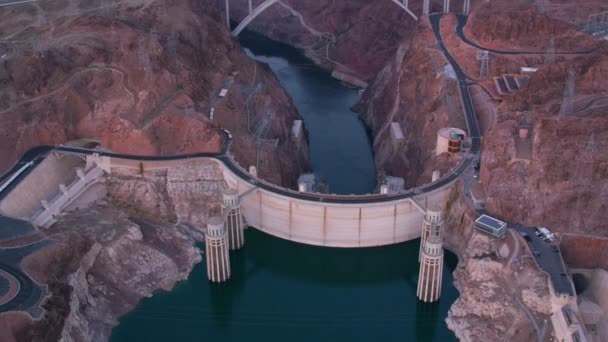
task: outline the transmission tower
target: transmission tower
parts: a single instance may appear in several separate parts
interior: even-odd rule
[[[463,14],[468,16],[470,11],[470,0],[464,0],[463,7]]]
[[[489,52],[487,51],[479,51],[481,52],[477,52],[476,58],[480,61],[480,78],[487,78],[489,75]]]
[[[270,99],[267,99],[264,106],[264,109],[261,116],[258,119],[253,125],[253,133],[257,141],[258,139],[264,138],[269,129],[274,118],[275,114],[270,108]]]
[[[574,69],[571,67],[568,72],[568,76],[566,82],[562,103],[559,114],[561,120],[573,113],[574,102],[575,92],[575,85],[576,77]]]
[[[43,55],[46,51],[46,49],[43,42],[41,42],[41,34],[39,33],[34,33],[32,40],[31,39],[32,45],[32,51],[33,55]]]
[[[442,68],[443,68],[437,57],[431,52],[429,53],[427,53],[427,54],[436,73],[439,74],[443,72]],[[430,47],[433,48],[433,46]]]
[[[100,12],[101,16],[108,17],[112,16],[111,15],[111,5],[108,4],[106,0],[102,0],[100,6]]]
[[[261,161],[267,161],[266,149],[263,148],[263,145],[269,146],[273,149],[278,146],[278,139],[269,139],[265,137],[268,132],[275,117],[275,112],[270,109],[270,99],[267,99],[264,105],[264,108],[260,117],[251,125],[254,127],[250,128],[251,133],[254,135],[257,147],[256,167],[259,173],[260,169],[260,159],[263,152],[264,156]]]
[[[589,138],[587,145],[587,151],[592,152],[590,153],[595,153],[595,133],[592,133]]]
[[[524,116],[524,124],[529,126],[532,125],[532,112],[530,111],[525,111],[523,112]]]
[[[423,16],[428,16],[430,12],[430,4],[429,0],[423,0]]]
[[[545,0],[536,0],[536,4],[539,12],[541,13],[545,13],[546,11]]]
[[[545,58],[544,63],[547,65],[553,64],[555,61],[555,37],[551,37],[550,41],[549,42],[549,46],[547,50],[547,55],[546,53]]]
[[[161,0],[160,3],[160,13],[159,11],[160,16],[165,16],[167,15],[167,11],[166,2],[165,0]]]

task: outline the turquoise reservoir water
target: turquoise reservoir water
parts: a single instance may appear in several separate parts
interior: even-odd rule
[[[457,292],[453,286],[451,274],[457,263],[456,257],[446,251],[442,298],[436,304],[422,304],[416,298],[418,267],[417,257],[419,245],[417,241],[384,247],[357,249],[339,249],[308,246],[278,239],[250,228],[246,233],[245,249],[231,254],[232,278],[225,284],[212,284],[207,281],[205,262],[196,266],[187,281],[179,283],[172,292],[157,292],[152,298],[144,299],[135,310],[120,320],[120,325],[114,329],[111,341],[380,341],[452,341],[456,339],[447,328],[444,321],[450,306],[457,297]]]
[[[232,278],[225,284],[212,284],[207,281],[205,261],[196,266],[187,280],[179,283],[172,292],[158,292],[151,298],[144,299],[136,309],[121,319],[111,338],[112,342],[133,341],[278,341],[282,342],[331,341],[451,341],[456,339],[446,326],[444,320],[457,295],[451,274],[458,260],[446,251],[441,300],[434,304],[422,304],[416,298],[419,241],[375,248],[345,249],[314,247],[278,239],[250,228],[246,233],[245,249],[231,254]],[[362,123],[349,108],[357,101],[356,92],[335,81],[325,72],[313,66],[294,49],[256,37],[244,36],[242,42],[261,60],[269,62],[283,85],[292,97],[308,128],[314,170],[328,181],[331,191],[341,193],[364,193],[372,191],[375,185],[375,172],[369,139]]]

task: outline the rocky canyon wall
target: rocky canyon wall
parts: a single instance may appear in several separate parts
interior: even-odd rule
[[[430,183],[432,170],[439,170],[443,175],[458,162],[458,156],[450,156],[446,154],[436,157],[435,152],[438,130],[445,127],[467,128],[460,104],[460,97],[455,80],[449,76],[448,64],[440,50],[432,46],[436,41],[428,21],[422,21],[416,28],[411,42],[401,42],[398,51],[366,91],[356,108],[371,129],[373,137],[375,161],[380,173],[405,178],[407,187]],[[391,138],[390,125],[394,122],[399,123],[405,139],[397,142]]]
[[[268,106],[277,113],[267,136],[280,141],[274,153],[279,156],[262,165],[259,174],[269,180],[284,185],[293,185],[300,172],[308,168],[306,143],[299,149],[289,140],[289,130],[298,113],[270,70],[246,56],[214,10],[196,1],[173,1],[135,0],[126,2],[89,0],[76,2],[53,1],[0,9],[0,48],[6,52],[0,61],[0,168],[5,169],[27,149],[40,144],[59,144],[75,138],[98,138],[104,146],[116,152],[153,155],[220,151],[223,141],[220,128],[228,128],[235,136],[232,152],[245,168],[255,161],[257,152],[250,129],[248,115],[255,116],[257,107]],[[229,88],[225,99],[217,96],[222,88]],[[295,161],[287,166],[277,163],[279,159]]]
[[[483,143],[481,177],[486,189],[488,210],[498,216],[532,225],[544,225],[557,231],[595,234],[606,236],[605,212],[608,201],[608,155],[602,152],[608,145],[608,107],[602,102],[608,95],[605,76],[608,71],[608,61],[605,57],[608,50],[602,48],[590,55],[577,58],[571,65],[576,77],[576,95],[573,112],[565,117],[559,116],[566,79],[570,66],[564,63],[548,66],[533,75],[527,87],[515,96],[507,98],[499,109],[498,124],[487,133]],[[523,111],[530,111],[532,118],[532,153],[530,160],[517,158],[515,142],[517,131],[524,123]]]
[[[417,22],[397,5],[389,1],[368,1],[364,0],[344,1],[308,1],[284,0],[276,3],[254,20],[247,28],[263,34],[273,39],[304,49],[306,55],[322,66],[330,70],[335,70],[365,81],[370,82],[392,57],[397,50],[400,43],[408,41]],[[237,24],[249,14],[248,1],[231,1],[230,17]],[[204,0],[208,5],[223,9],[225,5],[223,0]],[[411,7],[414,12],[420,13],[420,4],[412,2]],[[263,1],[253,1],[254,7]]]
[[[38,341],[61,340],[70,341],[107,341],[119,317],[132,310],[142,298],[151,296],[158,289],[171,290],[178,281],[186,279],[195,265],[202,260],[201,253],[193,244],[203,240],[202,230],[209,216],[220,214],[221,194],[226,185],[216,162],[198,161],[167,169],[143,170],[115,169],[102,186],[108,195],[79,209],[62,214],[57,223],[44,232],[55,237],[55,244],[28,257],[23,266],[38,282],[49,285],[50,296],[44,303],[47,312],[42,319],[13,329],[16,340]]]
[[[505,239],[497,239],[473,229],[473,223],[477,215],[465,202],[461,185],[454,188],[449,203],[446,221],[444,246],[459,255],[459,262],[454,274],[456,287],[461,295],[452,306],[446,320],[448,326],[455,334],[460,341],[486,341],[497,340],[530,341],[536,338],[533,319],[539,322],[550,317],[551,311],[547,276],[538,269],[523,241],[518,234],[508,234]]]

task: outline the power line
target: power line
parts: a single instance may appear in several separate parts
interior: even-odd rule
[[[481,52],[477,52],[476,59],[480,61],[480,78],[487,78],[489,75],[489,51],[479,51]]]
[[[555,37],[552,36],[550,40],[548,49],[547,50],[547,54],[543,57],[545,57],[544,64],[549,65],[554,63],[555,61]]]
[[[576,77],[574,69],[570,67],[567,78],[565,87],[564,92],[562,103],[559,114],[560,119],[563,119],[573,113],[575,93],[575,85]]]

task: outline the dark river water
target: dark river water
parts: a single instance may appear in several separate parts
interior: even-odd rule
[[[422,304],[416,298],[419,240],[401,244],[374,248],[346,249],[315,247],[282,240],[250,228],[246,232],[246,244],[243,250],[231,253],[232,278],[224,284],[211,284],[207,279],[205,262],[198,264],[185,282],[179,282],[171,292],[157,292],[153,297],[144,299],[135,310],[122,318],[112,334],[111,341],[291,341],[454,341],[455,337],[447,328],[444,320],[451,305],[457,297],[451,274],[457,263],[456,256],[446,251],[441,300],[434,304]],[[314,67],[294,49],[245,34],[240,41],[260,60],[268,62],[294,101],[304,120],[309,134],[314,171],[326,179],[332,192],[347,193],[368,193],[375,187],[375,173],[369,139],[365,127],[349,109],[357,100],[356,92],[331,78],[329,74]]]
[[[325,180],[329,186],[329,192],[341,194],[364,194],[374,192],[376,183],[376,169],[373,158],[371,139],[364,124],[350,108],[356,104],[359,98],[357,90],[345,86],[301,54],[298,49],[271,41],[261,36],[248,32],[239,35],[242,46],[246,47],[250,56],[269,65],[286,91],[292,98],[303,120],[309,136],[310,157],[315,174]]]

